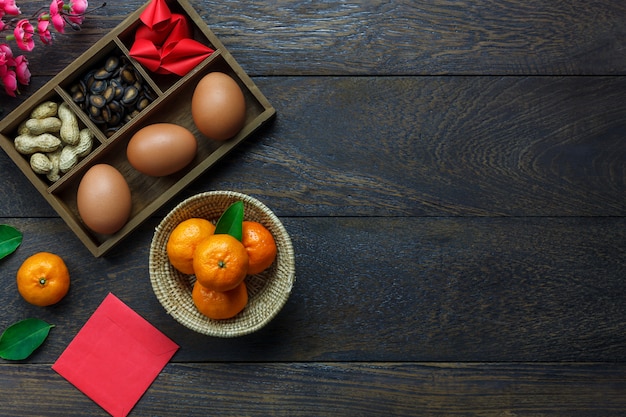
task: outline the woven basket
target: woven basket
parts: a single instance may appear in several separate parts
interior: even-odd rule
[[[263,327],[279,312],[289,297],[295,278],[295,265],[293,247],[289,236],[279,219],[261,202],[247,195],[230,191],[213,191],[196,195],[185,200],[175,207],[161,222],[156,228],[151,245],[149,259],[149,267],[151,283],[156,296],[168,314],[184,326],[194,331],[207,335],[227,338],[249,334]],[[243,311],[231,319],[217,320],[210,319],[199,312],[192,301],[191,294],[195,276],[183,274],[173,268],[169,262],[166,250],[167,241],[172,230],[181,222],[187,219],[197,217],[210,219],[214,224],[226,208],[236,201],[242,201],[244,205],[244,219],[260,222],[274,235],[277,247],[277,256],[272,266],[260,274],[246,277],[249,300]]]

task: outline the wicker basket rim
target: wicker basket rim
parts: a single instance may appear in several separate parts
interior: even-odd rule
[[[208,191],[189,197],[175,206],[156,227],[151,244],[149,256],[149,268],[150,278],[154,293],[168,314],[185,327],[202,334],[220,337],[237,337],[257,331],[274,318],[286,303],[295,282],[295,259],[291,240],[286,230],[276,215],[266,206],[254,197],[234,191]],[[276,262],[266,273],[247,277],[249,292],[253,293],[245,310],[233,319],[221,320],[212,320],[200,314],[191,301],[190,288],[194,280],[194,276],[185,276],[171,267],[167,258],[165,247],[169,233],[182,220],[201,214],[214,213],[216,216],[224,210],[224,206],[238,200],[243,201],[247,219],[259,220],[268,227],[274,236],[278,250]]]

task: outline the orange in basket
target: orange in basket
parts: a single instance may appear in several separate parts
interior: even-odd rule
[[[166,249],[169,260],[174,267],[181,272],[187,274],[194,274],[193,263],[193,255],[199,242],[214,234],[215,227],[210,221],[200,218],[190,218],[179,223],[170,234],[167,242]]]
[[[249,259],[248,274],[253,275],[263,272],[266,269],[274,262],[277,252],[277,247],[273,236],[270,231],[259,222],[251,221],[243,221],[242,242],[248,254]]]
[[[248,255],[245,248],[241,242],[232,236],[227,234],[214,234],[205,239],[198,244],[194,253],[193,260],[193,266],[197,280],[202,285],[208,289],[221,292],[231,290],[238,286],[245,279],[248,269]]]
[[[192,294],[193,301],[196,307],[201,313],[210,318],[220,320],[234,317],[244,309],[248,301],[247,288],[243,280],[238,286],[231,290],[223,292],[220,292],[207,289],[196,281],[193,287]]]

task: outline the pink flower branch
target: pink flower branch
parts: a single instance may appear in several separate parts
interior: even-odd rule
[[[14,41],[21,51],[31,52],[35,47],[35,34],[44,45],[50,45],[53,41],[53,35],[50,30],[50,22],[57,33],[64,33],[66,25],[75,30],[80,30],[86,14],[106,6],[106,2],[93,10],[88,10],[88,0],[70,0],[69,4],[65,4],[63,0],[51,0],[49,7],[42,7],[29,18],[19,18],[21,11],[14,0],[0,0],[0,34],[7,32],[4,38],[8,41],[0,44],[0,82],[4,87],[5,93],[14,98],[18,92],[18,85],[29,85],[31,76],[26,56],[22,55],[15,57],[8,42]]]

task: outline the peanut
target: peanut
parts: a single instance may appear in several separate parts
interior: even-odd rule
[[[75,145],[79,142],[80,138],[78,122],[76,115],[72,111],[66,103],[62,103],[58,108],[58,116],[62,123],[60,130],[60,137],[66,144],[71,145]]]
[[[33,171],[38,174],[46,174],[50,173],[53,167],[52,163],[46,154],[37,152],[31,155],[30,160],[30,165]]]
[[[61,150],[57,150],[57,151],[49,153],[48,157],[52,165],[52,169],[47,175],[47,179],[52,182],[56,182],[60,179],[60,175],[59,164]]]
[[[31,119],[27,120],[24,126],[28,131],[32,135],[39,135],[43,133],[55,133],[60,131],[62,124],[61,120],[56,117],[48,117],[43,119]]]
[[[29,135],[20,135],[15,138],[15,147],[17,151],[23,154],[29,155],[36,152],[53,152],[61,146],[61,140],[52,134],[48,133],[45,133],[37,136]]]
[[[86,156],[91,150],[93,143],[93,133],[87,128],[81,130],[79,134],[80,138],[79,143],[73,146],[68,145],[63,148],[60,154],[59,165],[59,169],[62,174],[68,171],[78,163],[78,159]]]
[[[47,117],[51,117],[56,115],[58,106],[56,102],[48,101],[40,104],[32,110],[30,117],[34,119],[42,119]]]
[[[30,130],[26,127],[26,122],[29,120],[32,120],[30,119],[27,120],[27,121],[23,121],[18,127],[17,132],[18,135],[28,135],[30,134]]]

